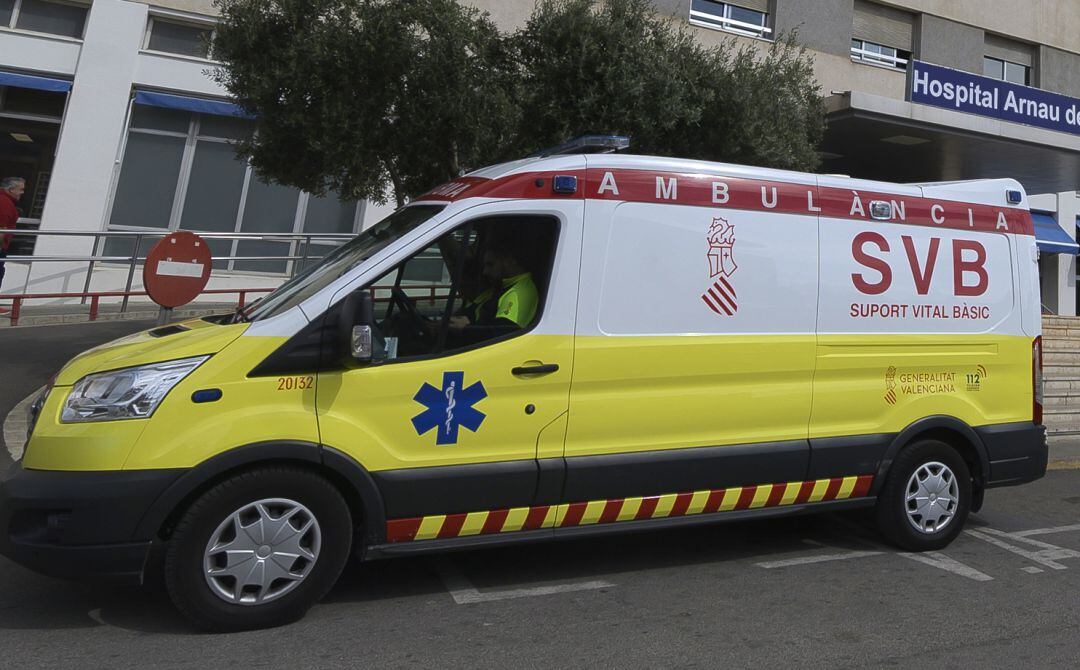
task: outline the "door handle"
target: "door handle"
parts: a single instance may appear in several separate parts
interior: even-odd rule
[[[540,375],[553,373],[559,370],[559,364],[540,364],[542,365],[520,366],[514,367],[511,371],[513,375],[517,376],[530,375]]]

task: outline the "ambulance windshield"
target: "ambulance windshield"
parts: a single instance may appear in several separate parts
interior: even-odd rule
[[[423,205],[403,208],[361,233],[357,237],[333,251],[316,264],[304,270],[248,309],[237,311],[235,321],[253,321],[277,315],[303,302],[390,244],[429,220],[445,207],[441,205]]]

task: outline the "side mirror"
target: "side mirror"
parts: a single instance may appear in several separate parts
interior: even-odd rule
[[[339,321],[339,341],[342,345],[346,360],[361,363],[370,363],[374,356],[372,332],[374,323],[374,302],[369,291],[365,289],[360,289],[348,295],[343,301]]]

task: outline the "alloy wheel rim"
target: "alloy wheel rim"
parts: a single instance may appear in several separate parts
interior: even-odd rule
[[[267,498],[245,505],[226,517],[211,535],[204,552],[203,565],[206,582],[215,595],[228,603],[248,606],[258,605],[278,599],[298,587],[310,574],[318,558],[321,547],[321,529],[317,519],[309,509],[296,501],[280,498]]]
[[[924,534],[936,534],[946,528],[955,516],[959,501],[959,489],[956,477],[952,470],[943,463],[934,461],[921,465],[910,477],[905,490],[905,509],[908,520],[915,529]]]

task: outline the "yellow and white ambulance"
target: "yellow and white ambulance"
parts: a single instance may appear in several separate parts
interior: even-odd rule
[[[298,618],[333,586],[351,554],[370,559],[468,547],[875,506],[883,535],[907,551],[938,549],[951,541],[990,488],[1033,481],[1045,474],[1047,450],[1041,416],[1040,298],[1032,223],[1023,189],[1012,179],[905,185],[628,154],[549,154],[485,169],[434,190],[382,221],[245,312],[161,327],[88,351],[66,364],[37,405],[26,454],[0,482],[0,552],[29,568],[60,576],[100,576],[137,581],[158,560],[171,596],[182,611],[204,628],[228,630],[272,625]]]

